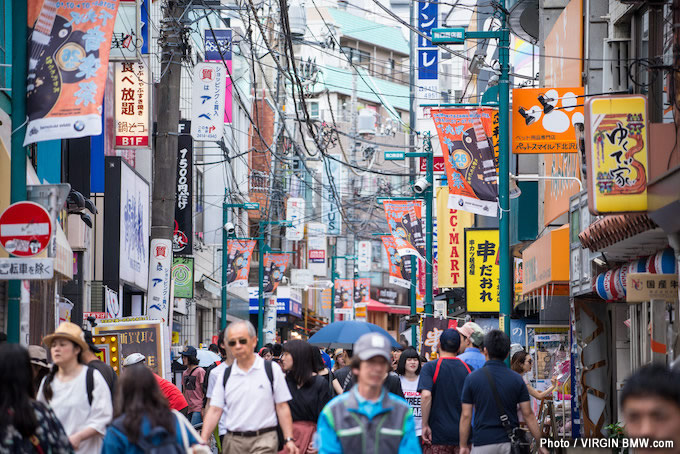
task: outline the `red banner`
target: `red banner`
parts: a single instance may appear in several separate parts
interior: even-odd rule
[[[425,241],[422,217],[422,201],[383,201],[387,221],[392,235],[396,243],[397,249],[400,256],[414,255],[425,258]]]
[[[335,279],[335,305],[336,309],[343,309],[351,311],[353,308],[353,304],[366,303],[370,302],[370,278],[360,278],[356,279]]]
[[[284,275],[290,259],[289,254],[265,254],[264,259],[264,272],[263,281],[264,293],[266,297],[272,295],[276,290]]]
[[[388,256],[389,264],[389,282],[404,288],[410,288],[410,257],[402,258],[399,254],[397,248],[397,243],[393,236],[382,236],[382,241]]]
[[[450,193],[448,207],[486,216],[496,217],[498,209],[497,199],[498,195],[498,157],[494,140],[494,124],[497,113],[494,109],[484,108],[475,109],[432,109],[432,116],[440,140],[445,163],[448,185]]]
[[[69,2],[58,2],[54,0],[28,0],[28,25],[30,29],[28,47],[28,66],[26,106],[28,120],[24,145],[47,140],[83,137],[102,134],[101,121],[102,102],[107,76],[114,22],[117,14],[118,0],[101,1],[89,0],[76,0]]]
[[[228,241],[228,246],[227,281],[226,285],[236,287],[248,287],[248,277],[253,250],[256,242],[255,240],[245,241],[232,241]]]

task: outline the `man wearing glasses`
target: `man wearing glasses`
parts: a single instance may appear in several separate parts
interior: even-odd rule
[[[218,422],[223,411],[226,411],[226,424],[227,434],[224,439],[223,453],[276,453],[278,449],[277,424],[282,428],[285,449],[288,454],[299,454],[292,435],[292,419],[288,403],[291,398],[282,370],[278,364],[267,362],[254,352],[257,341],[256,330],[249,321],[239,321],[229,325],[226,332],[227,344],[234,356],[234,363],[220,373],[210,399],[210,405],[205,417],[201,435],[204,440],[208,440]]]

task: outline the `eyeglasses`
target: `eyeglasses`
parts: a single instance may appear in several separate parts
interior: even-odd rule
[[[242,345],[246,345],[248,343],[248,339],[244,338],[240,338],[239,340],[238,338],[238,343]],[[236,346],[237,342],[236,340],[229,340],[228,342],[228,346],[232,347]]]

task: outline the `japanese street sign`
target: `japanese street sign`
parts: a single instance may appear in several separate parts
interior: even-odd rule
[[[43,280],[52,279],[54,275],[53,258],[0,258],[0,280]]]
[[[189,133],[191,127],[190,122],[182,120],[179,125],[178,150],[177,157],[176,190],[176,198],[174,214],[175,219],[173,237],[173,254],[182,255],[191,255],[193,252],[193,211],[192,207],[193,179],[193,141]]]
[[[225,78],[225,104],[224,123],[228,124],[232,123],[232,79],[229,75],[233,74],[232,69],[232,29],[206,29],[204,38],[205,54],[205,61],[211,62],[217,62],[222,65],[226,64],[228,72]]]
[[[432,42],[442,44],[464,44],[465,40],[465,28],[437,28],[432,30]]]
[[[163,324],[168,322],[170,302],[171,294],[170,294],[172,259],[172,241],[165,239],[160,239],[156,238],[151,240],[150,247],[150,258],[152,266],[149,269],[148,277],[149,283],[147,295],[147,314],[151,320],[161,320]]]
[[[195,66],[194,71],[192,95],[192,106],[191,135],[195,140],[204,141],[218,141],[223,138],[224,124],[225,81],[226,75],[225,67],[221,64],[215,63],[200,63]]]
[[[194,294],[194,259],[190,257],[173,257],[172,277],[174,284],[174,298],[193,298]]]
[[[9,206],[0,216],[0,243],[8,253],[18,257],[31,257],[41,252],[47,247],[52,235],[52,223],[48,211],[42,206],[33,202],[18,202]]]
[[[465,281],[467,305],[467,312],[499,312],[499,301],[499,231],[495,229],[468,229],[465,232],[466,281]]]
[[[372,243],[369,241],[358,241],[358,251],[357,255],[358,259],[358,271],[363,272],[368,272],[371,270],[372,256]]]
[[[445,164],[443,156],[433,156],[433,171],[436,172],[444,173],[446,170]],[[420,160],[420,166],[419,170],[423,173],[427,171],[427,158],[421,157]]]
[[[243,204],[244,209],[247,210],[259,210],[260,206],[259,207],[259,203],[253,202],[247,202]]]
[[[142,34],[141,10],[142,0],[119,0],[119,6],[114,25],[110,54],[110,60],[133,61],[137,59],[139,54],[143,53],[142,48],[144,44],[145,40]]]
[[[439,187],[437,191],[437,228],[438,264],[438,276],[437,283],[439,288],[464,288],[464,271],[465,257],[464,230],[474,225],[474,215],[468,212],[450,209],[448,205],[449,192],[447,187]]]
[[[668,302],[678,302],[678,274],[630,273],[627,275],[627,282],[626,301],[630,303],[643,302],[647,302],[653,300],[662,300]]]
[[[121,62],[115,62],[115,74],[114,78],[115,88],[115,147],[129,149],[143,147],[149,147],[149,114],[150,110],[149,97],[149,65],[144,59],[135,61]]]
[[[305,199],[301,198],[294,198],[292,197],[287,200],[286,207],[286,220],[290,222],[291,226],[286,228],[286,233],[285,235],[287,240],[298,241],[303,240],[304,236]]]
[[[325,164],[327,168],[322,173],[322,190],[321,201],[322,221],[327,227],[327,235],[332,236],[340,235],[342,230],[342,220],[339,206],[340,207],[345,180],[344,171],[339,162],[335,160],[329,159]]]
[[[585,133],[588,185],[588,203],[591,214],[614,213],[640,211],[647,211],[648,134],[647,125],[647,101],[644,95],[620,95],[591,98],[586,102]]]
[[[399,160],[404,160],[405,158],[405,152],[397,151],[385,151],[384,154],[384,158],[386,161]]]
[[[27,53],[30,58],[27,80],[26,107],[27,124],[24,146],[40,141],[91,136],[102,134],[101,113],[115,18],[117,14],[118,0],[104,1],[78,0],[67,2],[58,2],[54,0],[28,0],[28,24],[34,24],[30,32]]]

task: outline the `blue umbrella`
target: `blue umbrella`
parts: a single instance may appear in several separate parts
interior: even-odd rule
[[[376,332],[382,334],[391,342],[392,346],[399,348],[400,344],[384,329],[372,323],[357,321],[337,321],[326,326],[309,338],[308,342],[312,345],[327,348],[337,348],[352,349],[355,342],[363,335],[367,333]]]

